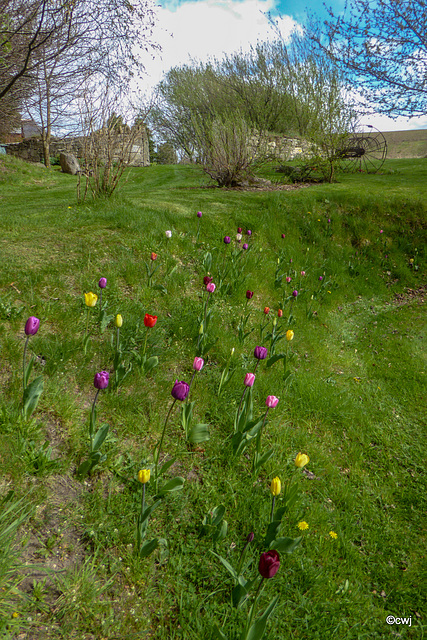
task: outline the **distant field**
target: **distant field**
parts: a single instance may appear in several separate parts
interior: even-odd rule
[[[418,130],[383,132],[386,139],[388,149],[387,153],[387,157],[391,159],[410,158],[418,158],[427,157],[427,129],[420,129]]]

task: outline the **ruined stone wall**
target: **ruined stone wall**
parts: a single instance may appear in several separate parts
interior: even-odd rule
[[[43,162],[43,148],[40,138],[30,138],[18,143],[10,143],[5,145],[7,153],[18,157],[25,161],[32,162]],[[72,153],[76,156],[81,164],[84,165],[85,151],[84,151],[87,140],[83,137],[67,138],[60,141],[55,140],[50,143],[50,157],[59,156],[60,152]],[[130,152],[130,166],[148,166],[150,163],[148,139],[146,129],[142,127],[140,131],[133,140],[132,146]],[[126,147],[131,138],[129,133],[123,132],[116,135],[116,143],[118,149]]]

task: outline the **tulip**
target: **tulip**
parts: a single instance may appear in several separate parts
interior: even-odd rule
[[[157,259],[157,254],[154,252],[152,252],[151,255],[151,260],[154,261]]]
[[[302,272],[301,270],[301,276],[305,276],[306,274],[307,273],[303,270]]]
[[[331,223],[331,219],[329,219],[327,221],[329,225]]]
[[[268,314],[270,310],[269,307],[265,307],[264,310],[264,314],[266,315]]]
[[[225,244],[229,244],[231,242],[231,238],[229,236],[225,236],[224,238],[224,242]]]
[[[236,236],[236,240],[240,243],[242,239],[242,234],[240,233],[239,232]]]
[[[300,452],[296,456],[295,460],[295,464],[298,468],[302,468],[303,467],[309,463],[309,456]]]
[[[148,328],[153,328],[155,325],[157,321],[157,316],[153,316],[147,313],[146,312],[144,319],[144,325]]]
[[[273,396],[268,396],[265,403],[268,408],[275,408],[277,405],[279,401],[279,400],[277,397]]]
[[[117,328],[121,328],[123,324],[123,319],[121,315],[119,314],[117,314],[115,320],[115,324]]]
[[[102,289],[106,287],[107,283],[107,279],[105,277],[101,277],[98,283],[98,286]]]
[[[289,261],[291,264],[293,261],[292,257]]]
[[[282,233],[281,236],[282,240],[283,239],[286,237],[284,233]]]
[[[240,235],[242,232],[242,228],[240,227],[238,227],[237,231]]]
[[[258,569],[262,577],[268,579],[275,576],[280,566],[280,556],[276,550],[271,550],[261,554]]]
[[[203,279],[204,284],[206,285],[212,282],[213,280],[213,278],[208,276],[205,276]]]
[[[206,289],[209,293],[213,293],[215,291],[216,287],[216,285],[212,282],[211,282],[207,284]]]
[[[382,228],[380,231],[380,234],[384,233],[383,232]]]
[[[171,394],[175,400],[178,400],[183,401],[187,398],[189,391],[189,384],[183,381],[178,382],[178,380],[176,380],[172,389]]]
[[[243,249],[246,250],[247,250],[249,245],[246,243],[245,242],[242,246]]]
[[[247,231],[247,235],[250,236],[252,235],[252,232],[249,228]]]
[[[248,373],[245,375],[244,382],[245,386],[248,387],[252,387],[254,383],[255,379],[255,375],[252,373]]]
[[[194,360],[193,364],[193,368],[195,371],[199,371],[203,368],[204,364],[204,362],[203,358],[199,357],[195,357]]]
[[[280,319],[283,315],[283,311],[284,310],[280,309],[278,311],[278,316]]]
[[[108,387],[109,379],[109,373],[106,371],[102,371],[100,372],[95,374],[94,380],[94,384],[95,388],[99,390],[104,389]]]
[[[295,290],[292,292],[292,295],[295,299],[298,295],[298,292],[299,291]]]
[[[165,233],[166,238],[171,238],[172,236],[172,231],[170,230],[166,230]]]
[[[27,336],[35,335],[38,331],[40,324],[40,320],[34,316],[30,316],[26,322],[24,331]]]
[[[202,217],[202,212],[200,211],[197,212],[197,217],[200,218]]]
[[[254,292],[249,290],[247,290],[246,295],[246,297],[248,300],[252,298],[254,294]]]
[[[138,481],[143,484],[145,484],[149,482],[150,478],[150,469],[143,469],[138,472]]]
[[[318,280],[321,281],[323,280],[323,277],[321,276],[319,276]]]
[[[281,481],[279,477],[274,477],[271,483],[270,490],[273,496],[276,497],[281,493]]]
[[[294,336],[294,334],[293,330],[288,329],[286,333],[286,339],[288,342],[293,340]]]
[[[249,533],[246,539],[247,542],[250,543],[254,540],[255,535],[252,531],[251,533]]]
[[[288,276],[287,278],[286,276],[286,282],[289,283],[291,282],[292,278]]]
[[[98,297],[97,295],[91,292],[89,292],[84,294],[86,306],[91,307],[95,307]]]
[[[266,358],[268,354],[268,352],[267,348],[260,346],[256,346],[254,352],[254,357],[259,360],[262,360]]]

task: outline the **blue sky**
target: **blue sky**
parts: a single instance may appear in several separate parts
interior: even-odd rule
[[[266,16],[269,11],[278,21],[284,37],[306,20],[306,9],[324,19],[327,15],[322,2],[315,0],[156,0],[158,22],[152,38],[163,48],[161,54],[143,57],[147,73],[141,84],[142,90],[148,93],[171,67],[187,63],[192,59],[204,61],[211,57],[221,58],[224,53],[231,53],[240,49],[247,49],[258,40],[263,40],[274,37],[273,32]],[[393,120],[384,116],[373,116],[364,120],[364,124],[370,124],[384,131],[419,128],[427,128],[427,117],[409,120],[405,118]],[[326,3],[336,14],[344,10],[345,0],[330,0]]]

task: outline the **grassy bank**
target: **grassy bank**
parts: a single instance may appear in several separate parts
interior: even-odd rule
[[[240,639],[258,583],[238,609],[230,604],[234,582],[218,555],[236,567],[249,532],[255,533],[246,553],[245,579],[255,579],[271,514],[271,479],[280,477],[283,488],[276,505],[285,506],[285,482],[292,481],[300,496],[283,517],[279,536],[299,540],[293,553],[280,553],[280,571],[263,585],[256,616],[279,594],[265,637],[303,640],[388,638],[393,631],[407,638],[423,637],[426,627],[420,550],[426,545],[421,521],[425,504],[425,340],[427,160],[386,161],[382,175],[344,175],[333,185],[318,184],[290,190],[245,191],[210,188],[208,179],[192,166],[133,168],[116,197],[103,202],[76,204],[75,178],[7,159],[0,161],[0,218],[2,265],[0,272],[0,418],[1,496],[9,498],[0,517],[1,563],[0,610],[3,638],[216,639],[215,624],[229,640]],[[153,451],[161,436],[175,380],[191,381],[194,355],[202,355],[206,363],[191,387],[195,423],[207,425],[209,440],[193,443],[186,440],[178,400],[167,424],[160,461],[175,460],[162,479],[183,477],[183,487],[162,497],[148,524],[147,540],[160,538],[159,548],[145,559],[134,554],[142,488],[137,471],[149,468],[153,476],[146,486],[147,505],[155,504]],[[245,373],[255,371],[254,347],[260,344],[284,359],[259,361],[252,393],[254,418],[263,417],[267,395],[279,397],[278,407],[270,410],[262,437],[262,450],[274,453],[255,476],[252,472],[256,437],[240,455],[233,455],[234,418],[243,392]],[[97,398],[98,423],[111,425],[101,451],[107,458],[82,480],[75,473],[88,454],[88,423],[95,392],[94,374],[103,370],[110,372],[110,384]],[[45,386],[36,410],[28,421],[22,418],[22,359],[27,317],[40,318],[40,329],[29,341],[29,356],[35,356],[31,380],[42,375]],[[103,294],[106,320],[100,322],[99,305],[89,310],[89,337],[84,344],[88,309],[83,294],[90,291],[100,295],[99,278],[108,278]],[[225,537],[208,526],[209,513],[222,504],[228,527]],[[122,353],[115,366],[116,314],[124,316],[120,336]],[[205,304],[212,313],[206,341],[199,332]],[[386,616],[411,617],[411,625],[389,626]],[[203,278],[210,273],[217,288],[208,298]],[[143,355],[158,359],[158,366],[144,373]],[[294,465],[299,451],[311,459],[302,470]],[[119,365],[127,375],[115,391],[113,383]],[[159,317],[153,329],[144,326],[145,313]],[[233,373],[230,380],[219,389],[223,372]],[[292,342],[283,337],[289,328],[295,333]],[[235,242],[238,226],[242,228],[242,243]],[[149,287],[147,274],[156,269]]]

